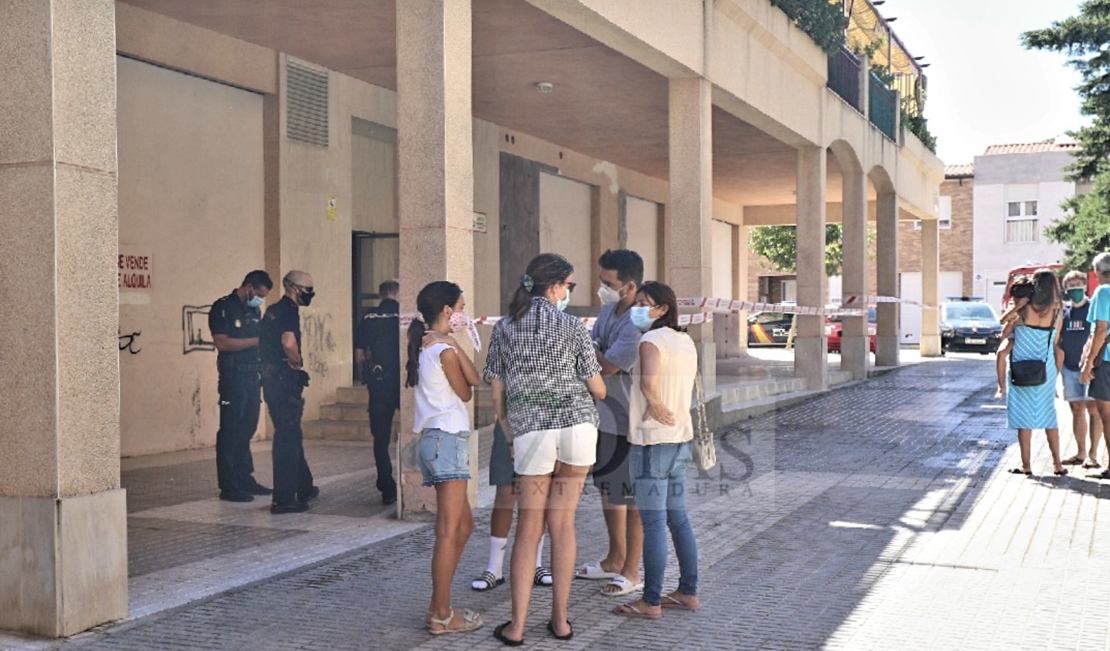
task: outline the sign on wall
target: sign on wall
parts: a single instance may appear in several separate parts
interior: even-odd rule
[[[139,253],[120,250],[118,254],[118,287],[120,295],[120,304],[149,304],[151,291],[153,286],[153,265],[152,256],[148,253]]]

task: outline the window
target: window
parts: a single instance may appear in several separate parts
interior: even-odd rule
[[[1007,215],[1005,233],[1005,243],[1025,243],[1036,242],[1038,238],[1037,201],[1012,201],[1007,203]]]

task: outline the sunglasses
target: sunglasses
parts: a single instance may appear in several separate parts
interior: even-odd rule
[[[302,291],[307,294],[314,294],[314,287],[310,286],[305,286],[293,284],[293,285]]]
[[[576,283],[574,282],[567,282],[565,284],[570,292],[574,291],[576,287]]]

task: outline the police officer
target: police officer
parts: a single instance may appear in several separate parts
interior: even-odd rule
[[[272,491],[258,483],[253,476],[254,467],[249,443],[257,428],[260,410],[258,349],[258,339],[261,314],[260,308],[274,283],[265,271],[256,270],[247,274],[239,288],[214,302],[209,313],[209,327],[217,350],[218,388],[220,403],[220,423],[216,439],[217,475],[221,501],[252,502],[255,495],[269,495]]]
[[[263,393],[275,428],[272,452],[274,481],[273,501],[270,512],[275,514],[303,512],[309,508],[309,501],[319,495],[319,489],[313,485],[313,478],[304,454],[301,423],[304,405],[302,390],[308,383],[308,374],[303,369],[299,307],[309,305],[315,295],[312,276],[302,271],[290,271],[283,279],[284,297],[268,308],[262,321],[259,342],[262,371]]]
[[[376,486],[382,495],[383,505],[395,504],[397,493],[397,485],[394,479],[389,450],[393,432],[393,418],[400,405],[400,347],[399,304],[397,300],[400,285],[395,281],[385,281],[379,286],[380,304],[375,308],[371,308],[360,322],[356,342],[356,362],[363,365],[362,380],[368,386],[369,400],[368,407],[371,431],[374,441],[374,453],[377,476]]]

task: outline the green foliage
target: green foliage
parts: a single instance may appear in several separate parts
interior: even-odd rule
[[[905,128],[916,136],[923,145],[931,152],[936,153],[937,138],[932,135],[928,128],[927,119],[922,115],[912,115],[903,107],[901,114],[901,121]]]
[[[1063,205],[1067,212],[1063,218],[1054,221],[1045,231],[1047,238],[1065,245],[1065,258],[1062,262],[1067,269],[1090,270],[1092,259],[1099,253],[1110,250],[1110,174],[1104,171],[1096,177],[1093,189],[1090,193],[1070,198]]]
[[[797,251],[796,226],[765,226],[751,228],[750,242],[751,250],[766,259],[774,269],[789,273],[796,273]],[[826,224],[826,253],[825,258],[826,274],[830,276],[840,275],[843,250],[842,237],[842,226],[838,224]]]
[[[1082,82],[1076,89],[1081,101],[1081,113],[1092,117],[1092,123],[1068,134],[1077,140],[1081,147],[1075,154],[1075,160],[1068,170],[1071,181],[1094,180],[1093,190],[1089,194],[1073,197],[1064,203],[1065,215],[1051,224],[1045,231],[1049,239],[1065,246],[1065,267],[1076,269],[1089,269],[1091,259],[1098,253],[1110,249],[1110,165],[1106,164],[1110,156],[1110,0],[1087,0],[1079,6],[1079,14],[1054,23],[1048,28],[1026,32],[1021,36],[1024,47],[1065,53],[1069,58],[1068,65],[1080,72]]]
[[[811,37],[818,46],[828,53],[832,53],[845,43],[845,34],[850,20],[844,13],[839,3],[833,4],[826,0],[770,0],[771,4],[784,12],[792,21],[797,26]]]
[[[1110,0],[1087,0],[1080,5],[1080,14],[1054,23],[1048,28],[1026,32],[1021,36],[1025,48],[1047,50],[1063,53],[1069,56],[1068,64],[1081,73],[1081,84],[1076,88],[1081,100],[1081,112],[1094,118],[1092,124],[1069,134],[1081,143],[1082,148],[1076,155],[1076,161],[1069,169],[1072,178],[1078,180],[1091,179],[1101,171],[1100,164],[1110,156]]]

